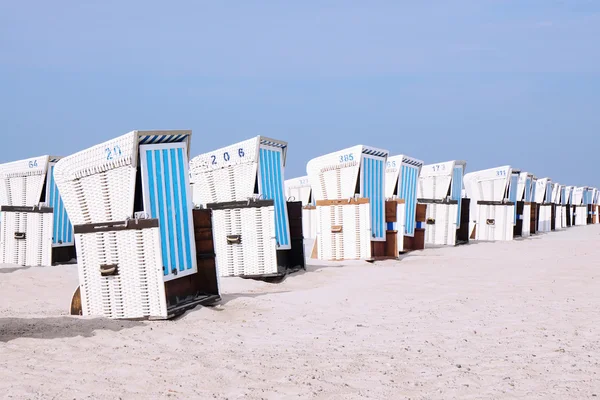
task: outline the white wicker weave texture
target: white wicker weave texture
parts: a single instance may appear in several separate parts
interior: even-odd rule
[[[478,209],[479,207],[476,234],[476,240],[491,241],[504,241],[513,240],[513,232],[514,206],[500,205],[485,205],[479,204]],[[488,220],[493,221],[493,223],[488,223]]]
[[[39,204],[45,180],[45,177],[48,165],[48,156],[43,156],[39,157],[12,162],[0,165],[0,205],[25,206],[33,206]]]
[[[318,226],[317,230],[318,252],[318,258],[324,260],[341,260],[364,259],[370,258],[371,254],[371,238],[370,209],[369,204],[350,204],[346,205],[317,206]],[[342,226],[341,231],[337,232],[332,232],[336,226]]]
[[[563,220],[564,220],[566,224],[566,220],[564,212],[564,207],[560,206],[561,205],[556,205],[555,210],[555,228],[557,229],[561,229],[565,227],[567,225],[563,225]]]
[[[255,195],[255,187],[257,176],[258,163],[243,163],[230,165],[222,168],[193,173],[191,178],[197,188],[194,192],[194,203],[200,205],[216,202],[243,201]]]
[[[522,237],[529,237],[531,234],[530,228],[531,210],[531,205],[526,203],[523,207],[523,222],[521,234]],[[565,217],[565,221],[566,223],[566,219]],[[565,216],[566,218],[566,213]]]
[[[253,196],[257,177],[258,151],[259,138],[257,137],[194,157],[190,162],[190,181],[197,187],[194,191],[194,203],[200,205],[216,202],[243,201]]]
[[[83,314],[111,318],[141,318],[145,317],[166,318],[167,314],[160,249],[159,228],[148,228],[141,230],[128,230],[112,232],[77,234],[76,238],[80,251],[80,262],[83,268],[79,268]],[[97,267],[101,265],[117,265],[118,275],[104,276],[86,266]]]
[[[318,226],[317,227],[317,237],[318,247],[317,245],[318,258],[322,260],[333,260],[337,258],[335,254],[335,247],[336,247],[333,235],[331,231],[332,226],[336,225],[335,214],[335,208],[332,206],[316,206]]]
[[[264,207],[218,210],[213,210],[213,225],[215,249],[217,257],[219,276],[246,276],[270,274],[277,273],[274,206]],[[241,235],[241,243],[228,244],[227,237],[233,235]]]
[[[15,264],[23,266],[50,266],[52,261],[52,239],[53,217],[52,213],[8,212],[2,212],[0,215],[0,225],[1,229],[0,244],[0,262]],[[21,239],[15,237],[16,232],[24,234],[25,238]]]
[[[431,199],[436,199],[440,200],[445,198],[449,192],[455,161],[451,161],[427,165],[422,166],[419,177],[418,186],[418,198]]]
[[[425,234],[425,244],[442,245],[450,245],[452,246],[456,244],[456,224],[458,209],[458,204],[432,204],[427,204],[426,217],[428,220],[432,219],[435,223],[426,225]]]
[[[396,207],[396,218],[397,220],[395,228],[397,231],[397,248],[398,252],[404,252],[404,242],[406,219],[406,205],[403,203],[398,203]]]
[[[551,222],[552,204],[542,204],[539,208],[538,231],[543,233],[544,232],[551,232]]]
[[[14,232],[19,232],[19,216],[17,213],[7,212],[1,212],[0,217],[0,262],[10,264],[19,264],[19,259],[20,259],[18,242],[14,239]],[[24,257],[21,258],[24,262]]]
[[[575,216],[575,225],[578,226],[582,226],[587,225],[587,206],[579,205],[578,204],[575,208],[574,212]]]
[[[75,225],[123,220],[132,216],[135,193],[136,160],[137,154],[134,154],[136,135],[134,131],[62,159],[56,165],[54,171],[55,180],[71,221]]]
[[[356,184],[359,175],[360,163],[362,155],[363,146],[359,145],[335,152],[310,160],[307,165],[307,173],[312,189],[313,196],[316,200],[337,199],[342,199],[354,197]]]
[[[302,209],[303,238],[310,239],[315,239],[317,231],[317,220],[316,213],[317,215],[316,209]]]
[[[52,245],[53,223],[53,213],[23,213],[26,217],[27,221],[26,236],[26,261],[25,265],[32,266],[50,266],[52,263]]]

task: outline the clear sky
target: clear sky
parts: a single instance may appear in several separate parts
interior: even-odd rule
[[[287,178],[304,175],[306,162],[314,157],[357,144],[371,145],[419,158],[428,163],[457,159],[467,160],[467,172],[506,164],[566,184],[600,186],[600,0],[354,1],[350,0],[290,1],[173,1],[133,0],[11,1],[0,1],[0,163],[45,154],[66,155],[135,129],[193,129],[192,156],[260,134],[289,142]]]

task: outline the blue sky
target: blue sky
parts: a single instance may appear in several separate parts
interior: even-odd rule
[[[306,162],[313,157],[360,143],[389,149],[392,154],[404,153],[429,163],[465,158],[468,171],[507,164],[565,184],[600,186],[600,44],[600,0],[467,1],[244,1],[230,2],[186,1],[5,1],[0,4],[0,122],[2,129],[0,163],[43,154],[66,155],[135,129],[193,129],[192,155],[198,154],[260,134],[290,142],[286,177],[304,176]]]

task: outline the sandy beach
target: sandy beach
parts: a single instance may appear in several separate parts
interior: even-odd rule
[[[348,399],[572,399],[600,398],[600,225],[591,225],[510,242],[478,243],[453,248],[429,249],[412,253],[399,261],[326,263],[310,260],[307,272],[297,273],[278,284],[232,278],[221,280],[223,301],[217,307],[196,309],[173,321],[134,322],[68,316],[69,301],[78,283],[75,265],[40,268],[0,267],[0,398],[17,399],[213,399],[282,399],[293,398]]]

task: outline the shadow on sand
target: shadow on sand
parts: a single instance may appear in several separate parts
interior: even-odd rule
[[[33,267],[29,266],[15,266],[17,267],[12,267],[0,268],[0,274],[7,273],[12,273],[17,271],[24,270],[31,268]]]
[[[0,342],[6,342],[20,338],[51,339],[74,337],[80,336],[85,337],[90,337],[95,335],[95,331],[99,331],[103,330],[116,332],[145,324],[140,321],[114,320],[108,319],[87,319],[79,317],[65,317],[33,318],[0,318]]]
[[[221,295],[221,301],[217,305],[223,306],[232,301],[237,299],[244,298],[254,299],[275,294],[286,293],[290,293],[290,290],[283,290],[279,291],[275,291],[258,293],[227,293]],[[218,311],[222,311],[223,309],[216,307],[209,307]]]

